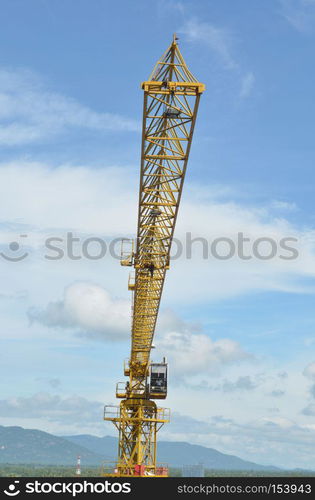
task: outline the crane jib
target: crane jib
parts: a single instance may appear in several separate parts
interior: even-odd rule
[[[126,384],[118,384],[116,394],[122,400],[119,407],[105,407],[104,419],[113,421],[119,432],[119,456],[112,475],[121,476],[167,476],[167,468],[156,465],[156,433],[163,424],[169,421],[169,410],[156,407],[155,399],[165,399],[167,391],[167,364],[165,359],[160,363],[150,363],[150,355],[166,273],[169,268],[171,246],[184,182],[200,97],[205,88],[190,72],[179,50],[175,35],[173,42],[156,65],[148,80],[142,83],[144,94],[143,119],[137,235],[135,247],[129,240],[129,249],[122,249],[122,265],[133,266],[135,270],[129,279],[128,287],[132,292],[132,323],[130,360],[126,363],[124,373],[130,378]]]

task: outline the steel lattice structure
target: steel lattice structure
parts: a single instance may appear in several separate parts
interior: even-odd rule
[[[166,272],[169,267],[171,245],[176,222],[200,98],[205,86],[196,79],[189,70],[179,50],[175,35],[173,41],[156,65],[148,81],[143,82],[144,98],[138,221],[136,248],[122,253],[122,265],[134,266],[135,274],[129,280],[129,288],[133,293],[132,335],[131,356],[124,372],[130,379],[122,390],[118,384],[116,395],[123,399],[119,407],[105,407],[104,419],[113,421],[119,432],[119,454],[114,474],[119,476],[138,475],[166,475],[166,469],[156,467],[156,433],[163,424],[169,421],[169,412],[165,409],[158,408],[152,399],[161,399],[166,397],[166,393],[153,392],[148,383],[150,364],[150,355]]]

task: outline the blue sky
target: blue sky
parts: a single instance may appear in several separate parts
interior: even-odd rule
[[[129,353],[130,299],[127,289],[128,272],[109,255],[97,260],[82,258],[82,245],[88,237],[98,237],[109,243],[114,238],[133,236],[136,228],[142,109],[141,84],[177,32],[181,51],[190,69],[207,87],[202,98],[175,237],[184,242],[187,233],[211,242],[224,236],[235,242],[240,232],[251,239],[246,251],[259,238],[273,238],[278,248],[274,259],[203,259],[197,242],[191,258],[174,259],[167,278],[157,332],[155,358],[170,358],[170,389],[167,404],[173,411],[172,423],[161,432],[164,438],[204,444],[249,460],[288,467],[312,467],[315,438],[315,360],[314,283],[315,267],[313,191],[314,142],[313,138],[314,90],[315,1],[311,0],[240,0],[129,2],[115,3],[105,0],[55,2],[47,1],[3,1],[0,25],[0,109],[1,269],[0,306],[2,325],[0,423],[35,427],[62,435],[71,433],[114,434],[114,429],[102,421],[102,404],[114,403],[115,382],[123,380],[122,363]],[[81,259],[47,260],[45,242],[49,237],[61,238],[60,247],[65,251],[65,239],[70,232],[81,240],[74,246]],[[280,240],[295,237],[298,259],[280,260]],[[14,258],[26,252],[30,255],[18,262],[9,262],[4,256]],[[11,242],[19,242],[19,251],[9,248]]]

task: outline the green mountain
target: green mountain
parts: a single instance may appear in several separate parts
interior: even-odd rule
[[[0,426],[0,463],[21,464],[66,465],[75,465],[78,454],[82,457],[82,461],[87,465],[100,465],[104,458],[89,450],[77,444],[72,443],[65,439],[42,431],[17,427],[6,427]]]
[[[273,466],[265,466],[243,460],[235,456],[222,453],[214,449],[198,445],[194,445],[184,442],[178,442],[158,441],[158,461],[162,463],[166,463],[170,466],[177,467],[184,465],[188,465],[201,463],[207,468],[221,470],[249,470],[253,471],[280,470]],[[77,435],[73,436],[64,436],[64,438],[75,444],[82,446],[98,454],[106,453],[107,456],[116,457],[118,444],[116,438],[107,436],[101,438],[90,435]]]
[[[82,466],[89,465],[101,466],[104,460],[114,460],[117,455],[117,438],[106,436],[102,438],[90,435],[79,435],[58,437],[45,432],[33,429],[25,429],[21,427],[8,427],[0,426],[0,463],[13,464],[69,465],[75,465],[77,456],[81,456]],[[159,462],[175,467],[186,465],[201,463],[207,468],[211,469],[226,470],[257,471],[278,470],[274,467],[261,465],[243,460],[238,457],[221,453],[214,449],[182,442],[172,442],[160,441],[158,445],[158,456]]]

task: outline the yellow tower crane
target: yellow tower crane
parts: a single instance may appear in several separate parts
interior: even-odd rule
[[[156,460],[157,444],[157,432],[163,424],[169,422],[169,409],[156,407],[155,399],[165,399],[167,392],[167,364],[164,358],[163,363],[151,363],[150,354],[166,272],[169,267],[171,245],[180,202],[200,97],[205,88],[190,72],[179,50],[175,34],[172,43],[154,68],[149,80],[142,83],[144,98],[138,221],[136,249],[131,240],[123,240],[121,264],[135,267],[135,273],[129,277],[128,289],[133,292],[132,305],[132,340],[130,360],[125,364],[124,373],[130,380],[126,383],[117,383],[116,396],[122,399],[120,406],[105,406],[104,420],[113,421],[119,432],[118,461],[107,475],[120,476],[167,476],[167,467],[157,466]]]

